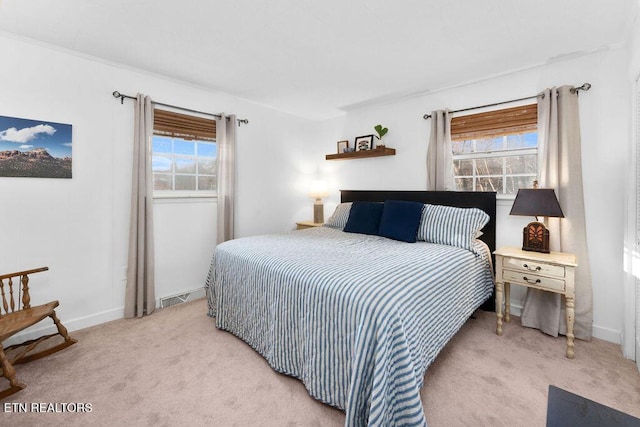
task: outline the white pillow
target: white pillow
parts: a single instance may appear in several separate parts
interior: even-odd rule
[[[329,217],[325,223],[325,226],[338,229],[343,230],[346,224],[349,217],[352,202],[347,202],[343,203],[340,203],[336,208],[333,214]]]

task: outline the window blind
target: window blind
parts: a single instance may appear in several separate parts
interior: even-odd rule
[[[216,141],[216,120],[173,112],[156,108],[154,111],[154,134],[158,135],[176,137],[188,140],[193,140]]]
[[[451,137],[452,141],[461,140],[490,138],[519,133],[534,132],[537,130],[537,104],[527,105],[492,111],[451,118]]]

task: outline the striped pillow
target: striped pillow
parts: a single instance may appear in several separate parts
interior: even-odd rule
[[[347,222],[352,204],[352,202],[346,202],[344,203],[340,203],[336,208],[334,212],[331,216],[325,223],[326,227],[334,228],[338,229],[343,230]]]
[[[476,237],[476,235],[489,220],[489,216],[483,211],[477,208],[462,208],[447,206],[425,204],[419,229],[417,239],[433,243],[444,244],[464,248],[474,252],[473,243]]]

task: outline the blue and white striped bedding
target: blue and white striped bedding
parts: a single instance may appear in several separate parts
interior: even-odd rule
[[[261,354],[275,370],[299,378],[314,398],[346,411],[346,426],[426,425],[419,392],[426,369],[445,345],[474,311],[491,295],[493,284],[490,255],[483,243],[477,242],[479,255],[458,247],[422,242],[410,244],[375,236],[347,233],[328,227],[319,227],[277,235],[258,236],[227,241],[216,248],[206,285],[210,315],[216,318],[216,326],[241,338]]]

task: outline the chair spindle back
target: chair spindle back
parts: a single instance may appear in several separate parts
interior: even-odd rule
[[[28,275],[48,270],[48,266],[40,268],[13,273],[4,275],[0,275],[0,294],[2,301],[0,308],[0,317],[13,312],[30,308],[29,279]]]

